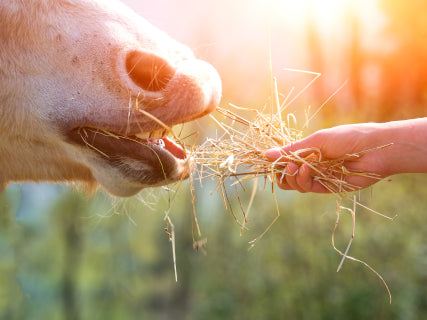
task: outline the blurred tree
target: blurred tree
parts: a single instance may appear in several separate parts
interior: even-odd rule
[[[350,41],[349,50],[349,74],[351,91],[354,102],[356,106],[360,106],[362,103],[362,82],[361,71],[363,67],[364,61],[364,53],[361,47],[360,40],[361,35],[360,30],[359,12],[355,2],[351,2],[348,8],[347,15],[349,23],[349,43]]]
[[[384,35],[392,40],[393,45],[383,57],[381,63],[382,75],[380,92],[383,109],[382,116],[386,119],[390,117],[390,112],[396,118],[407,118],[421,116],[426,116],[427,112],[427,0],[414,0],[409,2],[402,0],[380,0],[379,2],[383,11],[387,15],[388,23]]]
[[[321,39],[321,35],[318,31],[318,27],[315,20],[315,15],[312,7],[308,3],[306,6],[307,17],[306,18],[306,26],[307,48],[308,52],[309,66],[308,70],[315,72],[321,73],[325,72],[323,48]],[[322,101],[324,97],[323,78],[318,78],[316,82],[313,83],[310,92],[313,92],[313,97],[315,101]]]

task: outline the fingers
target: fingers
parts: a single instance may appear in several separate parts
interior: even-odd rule
[[[287,154],[291,151],[294,151],[298,149],[296,146],[296,143],[292,143],[283,147],[278,147],[270,149],[265,151],[264,154],[268,160],[273,162],[281,158]]]
[[[311,170],[308,165],[304,164],[299,167],[295,164],[291,162],[287,164],[285,171],[277,177],[277,181],[278,185],[281,189],[288,190],[296,190],[302,193],[304,193],[312,191],[313,181],[311,174]],[[269,161],[275,161],[279,159],[292,149],[295,145],[288,145],[282,148],[274,148],[266,151],[265,155]]]
[[[281,158],[285,153],[285,151],[283,151],[283,148],[272,148],[274,149],[270,149],[264,152],[264,154],[268,160],[273,162]]]
[[[298,173],[295,177],[295,181],[298,186],[304,191],[301,192],[308,192],[312,191],[313,180],[311,176],[311,170],[309,166],[305,164],[303,164],[299,169]]]
[[[280,188],[286,190],[295,190],[304,193],[310,192],[317,193],[330,193],[330,191],[317,181],[314,181],[311,175],[311,171],[310,167],[306,164],[301,165],[301,167],[293,163],[289,163],[283,173],[277,176],[277,183]]]
[[[286,190],[296,190],[302,193],[310,192],[321,193],[329,193],[330,191],[317,181],[314,181],[311,175],[311,168],[307,164],[303,164],[299,167],[296,163],[289,162],[286,167],[283,173],[277,176],[277,183],[280,188]],[[274,162],[287,155],[289,152],[308,147],[303,144],[304,140],[301,140],[283,147],[270,149],[264,152],[264,154],[268,160]]]
[[[296,190],[303,193],[310,192],[312,188],[313,180],[311,176],[311,170],[308,165],[304,164],[300,167],[293,163],[288,163],[285,170],[282,175],[279,175],[277,179],[278,186],[282,189],[287,190]],[[275,161],[279,159],[286,154],[288,150],[291,146],[286,146],[283,148],[274,148],[266,151],[265,155],[269,161]]]
[[[316,136],[318,135],[314,134],[310,136],[305,138],[288,144],[282,147],[278,147],[270,149],[265,151],[264,154],[268,160],[273,162],[290,153],[291,152],[296,152],[305,149],[314,147],[318,147],[319,144],[317,140]]]
[[[311,176],[311,169],[305,163],[300,167],[293,163],[289,163],[286,168],[284,172],[281,176],[278,176],[278,186],[283,189],[288,190],[296,190],[302,193],[308,192],[312,191],[313,180]]]

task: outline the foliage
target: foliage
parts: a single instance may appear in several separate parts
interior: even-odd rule
[[[171,214],[177,238],[178,284],[174,280],[171,246],[163,229],[166,225],[162,213],[167,207],[168,193],[164,193],[153,208],[139,199],[112,201],[100,192],[90,199],[68,188],[40,186],[13,186],[1,195],[0,275],[2,283],[0,287],[0,318],[17,319],[281,319],[420,319],[427,311],[427,264],[425,236],[426,189],[425,176],[399,176],[391,183],[383,182],[361,195],[363,202],[382,212],[398,216],[393,223],[364,210],[357,211],[356,235],[350,253],[374,266],[388,282],[393,294],[393,303],[389,305],[386,291],[378,278],[362,265],[347,260],[339,274],[335,271],[340,259],[330,245],[331,232],[335,218],[335,199],[331,196],[290,194],[280,190],[281,216],[268,233],[253,249],[249,250],[248,241],[263,231],[275,214],[269,190],[260,191],[251,212],[252,220],[241,238],[240,228],[221,206],[218,194],[210,195],[199,190],[197,205],[199,221],[203,234],[207,239],[207,255],[192,250],[191,209],[188,193],[181,191]],[[344,216],[337,234],[338,245],[344,248],[350,235],[351,218]],[[57,198],[48,205],[35,205],[33,194],[42,187]]]

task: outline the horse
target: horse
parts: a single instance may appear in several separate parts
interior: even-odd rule
[[[1,0],[0,5],[0,190],[9,183],[25,181],[79,183],[95,186],[100,185],[112,195],[122,197],[132,196],[143,188],[161,186],[188,177],[192,167],[184,148],[171,137],[171,128],[176,125],[195,120],[213,111],[219,103],[221,96],[221,80],[215,68],[205,61],[197,59],[191,50],[154,26],[117,0]]]

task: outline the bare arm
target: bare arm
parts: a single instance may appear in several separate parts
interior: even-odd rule
[[[331,128],[318,131],[310,136],[282,148],[269,149],[265,154],[269,160],[274,161],[281,156],[281,152],[288,152],[313,147],[319,148],[326,159],[334,159],[392,143],[389,147],[369,152],[355,161],[348,161],[344,164],[348,169],[366,172],[375,173],[383,177],[401,173],[427,173],[427,118],[420,118],[384,123],[370,123],[346,125]],[[324,193],[329,192],[322,185],[312,179],[311,170],[306,164],[299,167],[291,162],[286,169],[286,179],[278,179],[279,188],[289,190],[297,190],[301,192],[311,192]],[[377,180],[358,176],[351,176],[346,179],[351,183],[363,188],[373,185]]]

